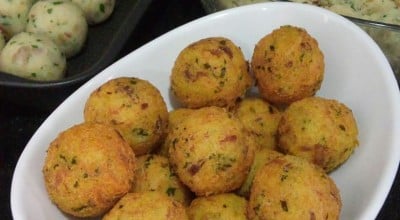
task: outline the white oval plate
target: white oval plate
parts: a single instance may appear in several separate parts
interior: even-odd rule
[[[250,59],[255,43],[263,36],[282,25],[288,24],[303,27],[316,38],[325,56],[326,66],[325,78],[318,96],[340,100],[352,109],[358,123],[360,146],[346,163],[331,174],[340,189],[343,202],[342,219],[372,219],[376,217],[392,185],[400,158],[400,115],[400,98],[398,86],[389,64],[380,49],[366,33],[349,21],[327,10],[313,6],[291,3],[263,3],[230,9],[206,16],[182,26],[160,37],[131,53],[106,69],[84,85],[63,102],[47,119],[32,137],[19,159],[13,178],[11,192],[11,206],[13,215],[16,220],[27,219],[67,219],[50,201],[46,192],[41,170],[49,143],[64,129],[83,121],[83,110],[84,104],[90,93],[109,79],[121,76],[133,76],[148,80],[160,90],[170,109],[172,108],[169,90],[169,74],[175,59],[180,51],[191,42],[210,36],[223,36],[229,38],[241,47],[247,59]]]

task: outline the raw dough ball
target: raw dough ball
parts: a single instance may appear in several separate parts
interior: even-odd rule
[[[28,15],[28,21],[26,29],[27,32],[47,34],[58,46],[68,59],[81,51],[87,38],[88,26],[83,10],[79,6],[72,2],[64,0],[42,0],[33,5]]]
[[[33,0],[0,0],[0,32],[4,32],[3,33],[6,39],[10,39],[13,36],[25,30],[27,22],[27,16],[30,9],[33,3]]]
[[[112,13],[114,9],[115,4],[115,0],[71,0],[75,3],[80,6],[83,10],[84,11],[87,22],[91,25],[97,24],[102,22],[109,18]]]
[[[66,59],[55,43],[51,39],[44,35],[24,32],[21,32],[10,39],[0,53],[0,70],[7,73],[34,80],[43,81],[57,80],[63,78],[66,68]]]
[[[6,43],[4,34],[0,31],[0,53],[1,51],[4,47]]]

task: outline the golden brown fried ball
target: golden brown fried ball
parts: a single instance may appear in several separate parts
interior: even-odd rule
[[[242,185],[238,190],[237,193],[242,196],[248,198],[250,194],[250,191],[254,177],[256,173],[263,165],[276,158],[280,156],[284,156],[280,152],[266,148],[261,148],[255,152],[255,156],[252,164],[251,165],[250,170],[246,178],[246,179]]]
[[[127,220],[189,220],[184,206],[177,201],[160,192],[153,192],[149,191],[147,192],[133,193],[129,193],[124,196],[103,218],[103,220],[118,220],[122,219]]]
[[[157,191],[165,194],[181,203],[187,207],[190,203],[193,196],[191,191],[181,182],[177,176],[172,170],[169,163],[168,158],[159,155],[151,154],[148,154],[137,157],[137,167],[135,173],[135,181],[131,192]]]
[[[240,101],[235,110],[235,114],[243,124],[245,128],[250,134],[256,142],[257,145],[263,148],[275,149],[277,146],[277,138],[276,138],[278,127],[279,122],[281,117],[281,113],[278,108],[274,106],[260,98],[246,98]]]
[[[148,81],[132,77],[120,77],[108,81],[102,85],[96,90],[92,92],[86,103],[84,111],[84,117],[86,121],[92,121],[110,124],[116,128],[133,149],[136,155],[142,155],[150,152],[160,144],[165,135],[168,121],[168,111],[165,103],[158,89]]]
[[[46,188],[51,200],[64,212],[78,217],[88,217],[99,216],[108,210],[123,196],[129,191],[134,180],[135,161],[135,157],[134,153],[130,147],[113,127],[101,124],[86,122],[71,127],[60,133],[56,139],[52,141],[48,149],[43,171]]]
[[[274,104],[288,104],[292,102],[306,97],[313,96],[320,87],[323,80],[324,72],[324,57],[322,52],[319,48],[318,43],[313,37],[309,35],[305,29],[293,26],[287,25],[274,30],[273,32],[265,36],[256,44],[251,61],[251,66],[257,81],[257,86],[262,97]]]
[[[193,110],[194,109],[183,108],[180,108],[172,110],[169,112],[168,121],[169,119],[168,126],[168,130],[167,135],[164,141],[160,147],[157,151],[157,154],[159,154],[163,156],[168,157],[168,151],[171,144],[171,141],[169,137],[168,139],[168,134],[175,125],[176,124],[177,124],[189,115]]]
[[[247,150],[246,159],[245,157],[244,165],[247,169],[246,168],[245,172],[246,177],[250,171],[251,166],[253,163],[255,158],[255,154],[260,150],[260,148],[257,144],[253,137],[245,130],[244,129],[245,142],[247,146],[248,149]]]
[[[173,67],[171,77],[171,89],[176,98],[184,107],[193,108],[198,108],[208,106],[221,106],[219,107],[233,106],[236,100],[244,95],[248,88],[252,85],[253,81],[249,73],[249,67],[240,48],[234,44],[231,40],[223,37],[210,37],[194,42],[182,50],[178,56]]]
[[[169,158],[172,166],[183,183],[189,187],[198,196],[204,196],[232,191],[240,187],[246,176],[250,164],[247,160],[249,159],[249,147],[245,137],[244,129],[239,120],[226,110],[222,108],[213,106],[215,107],[206,107],[195,110],[184,120],[177,124],[169,134],[172,141],[171,147],[169,149]]]
[[[278,129],[279,135],[279,148],[285,153],[302,157],[322,167],[326,172],[330,172],[348,159],[358,145],[358,131],[356,122],[351,110],[342,103],[335,100],[318,97],[310,97],[291,104],[284,112]]]
[[[247,200],[244,198],[232,193],[225,193],[204,197],[198,197],[192,201],[191,205],[187,210],[188,215],[190,220],[246,220],[247,218],[246,216]]]
[[[286,155],[277,158],[264,165],[256,174],[251,190],[248,208],[248,215],[249,219],[277,219],[281,220],[304,219],[318,219],[335,220],[339,219],[341,208],[341,201],[340,194],[333,180],[320,168],[302,158],[290,155]]]

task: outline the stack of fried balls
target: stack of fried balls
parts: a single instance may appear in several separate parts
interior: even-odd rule
[[[97,217],[105,219],[314,219],[339,219],[342,205],[339,189],[329,174],[347,161],[358,145],[358,133],[356,121],[350,108],[336,100],[315,96],[323,83],[325,65],[324,56],[315,39],[303,28],[285,24],[260,39],[256,44],[250,62],[246,60],[240,48],[230,39],[223,37],[212,37],[201,39],[188,45],[177,56],[170,75],[170,91],[178,104],[169,111],[159,90],[147,80],[131,77],[121,77],[109,80],[92,92],[86,102],[84,110],[84,122],[73,126],[60,133],[49,146],[43,170],[45,185],[51,200],[64,214],[76,217]]]

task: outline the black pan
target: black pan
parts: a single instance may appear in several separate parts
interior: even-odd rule
[[[116,60],[125,43],[126,43],[138,22],[152,1],[150,0],[117,0],[113,13],[110,18],[103,23],[89,27],[88,37],[85,45],[81,52],[67,61],[67,68],[66,77],[60,80],[47,82],[39,82],[26,79],[0,72],[0,99],[4,103],[11,102],[31,108],[46,110],[51,110],[57,106],[68,96],[81,85]]]

